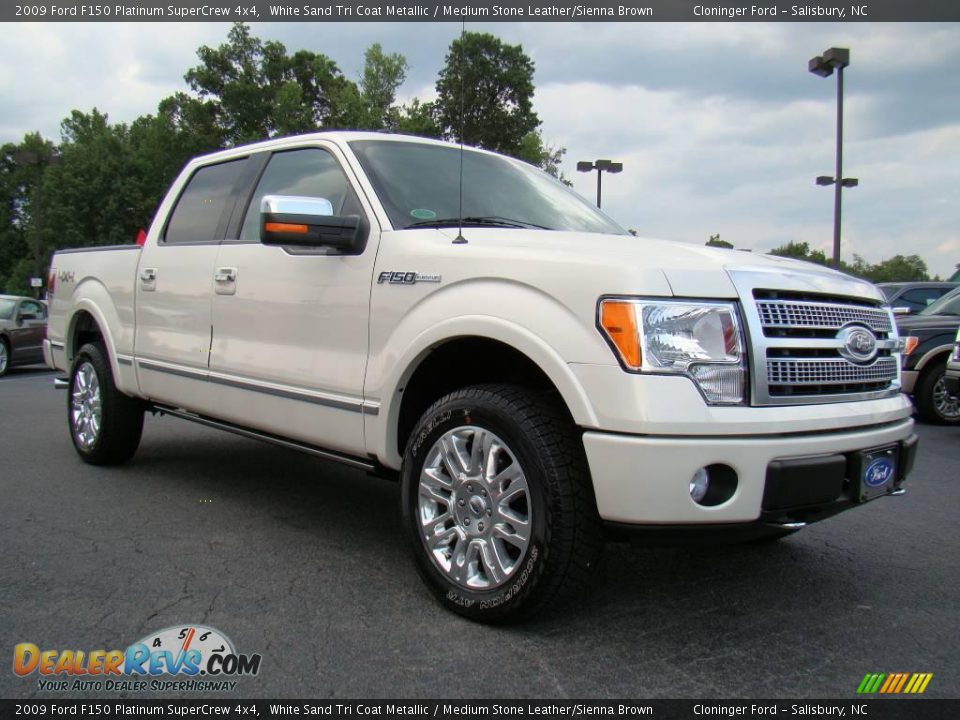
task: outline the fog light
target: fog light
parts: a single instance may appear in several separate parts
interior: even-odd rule
[[[709,474],[706,468],[700,468],[695,472],[690,481],[689,488],[690,495],[694,502],[700,504],[706,496],[709,488],[710,482]]]

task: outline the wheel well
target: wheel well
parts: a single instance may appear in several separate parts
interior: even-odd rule
[[[88,311],[80,311],[74,316],[70,347],[71,358],[75,355],[83,345],[92,342],[102,341],[103,335],[95,318]]]
[[[941,350],[931,351],[923,360],[923,365],[918,372],[922,375],[928,373],[939,366],[941,362],[945,363],[948,359],[953,346],[948,346]]]
[[[535,362],[519,351],[508,345],[491,339],[475,337],[463,337],[451,340],[433,349],[421,362],[404,386],[398,390],[403,394],[398,420],[397,435],[397,452],[402,456],[409,436],[420,417],[433,402],[452,391],[468,386],[493,382],[521,385],[546,394],[560,395],[554,384]],[[569,412],[561,399],[564,410]]]

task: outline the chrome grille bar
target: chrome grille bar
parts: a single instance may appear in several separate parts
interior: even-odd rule
[[[855,323],[863,324],[876,332],[887,333],[891,331],[891,322],[887,311],[862,306],[787,300],[757,300],[756,303],[760,318],[761,325],[765,328],[839,329],[848,324]]]
[[[810,359],[767,359],[767,377],[769,385],[841,385],[861,383],[889,382],[897,377],[897,360],[892,357],[881,357],[871,364],[862,366],[851,363],[844,359],[830,360]]]

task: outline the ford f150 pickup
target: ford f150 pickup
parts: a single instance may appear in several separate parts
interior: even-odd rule
[[[539,611],[586,589],[608,531],[671,535],[778,536],[880,496],[900,494],[917,450],[909,400],[900,393],[900,344],[891,311],[873,285],[827,269],[784,259],[634,237],[563,184],[525,163],[488,152],[417,138],[366,133],[322,133],[263,142],[198,158],[187,165],[161,204],[143,245],[58,252],[51,265],[51,314],[45,352],[48,364],[69,373],[67,412],[71,440],[84,462],[118,464],[133,457],[147,410],[259,438],[400,479],[404,526],[423,580],[448,608],[477,620],[502,622]]]

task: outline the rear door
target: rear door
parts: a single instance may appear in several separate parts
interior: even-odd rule
[[[367,358],[370,284],[379,231],[371,228],[363,251],[347,255],[328,249],[267,246],[260,244],[260,205],[264,194],[324,198],[331,202],[334,215],[360,215],[368,228],[374,216],[365,199],[354,191],[354,179],[336,145],[319,142],[317,146],[272,152],[247,202],[238,204],[229,234],[218,250],[212,315],[214,331],[210,365],[210,391],[215,393],[218,417],[261,430],[351,454],[364,454],[363,413],[376,411],[363,403],[363,382]]]
[[[207,380],[211,334],[211,299],[218,246],[223,236],[248,159],[242,157],[196,168],[183,187],[157,238],[150,238],[143,249],[137,271],[135,352],[139,385],[142,393],[152,400],[198,412],[210,412],[212,407]]]

